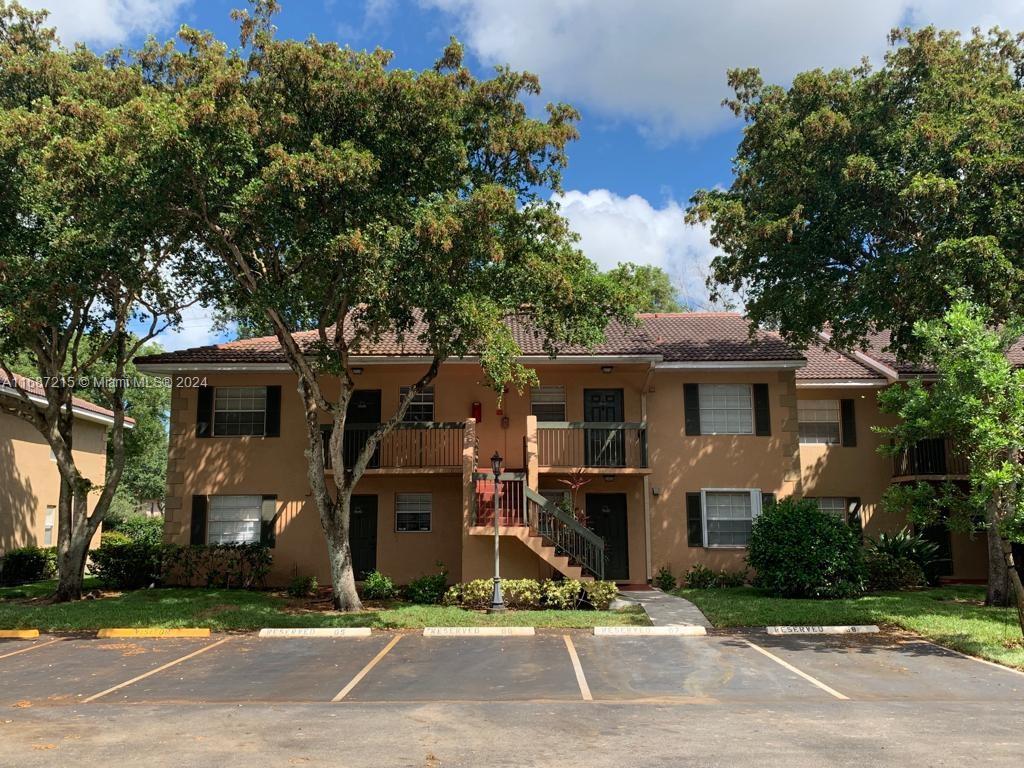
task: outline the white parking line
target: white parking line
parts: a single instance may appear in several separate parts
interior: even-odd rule
[[[592,701],[593,698],[573,642],[569,635],[563,635],[564,641],[566,645],[572,664],[577,682],[580,689],[581,696],[584,701]]]
[[[45,642],[20,649],[6,654],[0,655],[0,659],[1,659],[20,654],[25,653],[63,641],[63,638],[56,638]]]
[[[224,638],[188,654],[164,664],[156,668],[117,685],[88,697],[83,700],[83,703],[88,703],[107,695],[108,694],[142,680],[194,657],[228,641],[231,638]]]
[[[808,674],[798,669],[784,660],[752,642],[743,638],[744,642],[754,649],[777,663],[781,666],[803,678],[817,687],[838,699],[843,700],[850,700],[848,697]]]
[[[924,639],[915,639],[900,643],[903,645],[919,643],[928,645],[972,661],[1007,672],[1013,673],[1019,675],[1024,675],[1024,671],[1010,667],[994,662],[964,653],[948,647],[940,645]]]
[[[387,654],[398,642],[402,636],[397,634],[362,670],[356,674],[353,678],[332,700],[332,702],[338,702],[344,699],[358,684]]]

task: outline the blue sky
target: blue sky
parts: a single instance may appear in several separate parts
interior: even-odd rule
[[[563,211],[581,237],[581,248],[604,268],[621,261],[658,264],[670,272],[684,300],[704,307],[707,266],[714,253],[705,229],[684,224],[685,203],[697,188],[729,184],[731,160],[743,126],[719,103],[727,94],[724,74],[729,67],[758,66],[769,81],[785,84],[800,70],[854,65],[865,55],[878,62],[885,51],[887,33],[893,26],[930,24],[962,30],[999,25],[1018,31],[1024,28],[1023,0],[671,0],[284,0],[277,21],[280,36],[303,38],[311,34],[358,48],[384,47],[395,52],[394,66],[420,69],[431,65],[452,34],[466,45],[469,65],[482,77],[500,62],[537,73],[545,90],[538,111],[546,100],[571,102],[582,114],[581,139],[570,148],[570,164],[564,178]],[[245,0],[21,0],[31,7],[48,7],[64,43],[80,40],[96,48],[138,44],[147,34],[170,37],[182,23],[207,29],[234,43],[237,34],[229,12]],[[189,312],[183,332],[160,339],[166,347],[177,348],[213,341],[206,311]]]

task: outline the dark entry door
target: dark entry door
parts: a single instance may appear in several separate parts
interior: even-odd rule
[[[588,527],[604,539],[605,545],[605,578],[610,580],[625,581],[629,580],[627,502],[625,493],[603,493],[599,494],[586,494],[586,507]]]
[[[376,569],[377,536],[378,500],[376,495],[353,495],[351,499],[350,512],[350,544],[353,562],[353,571],[357,580],[363,580],[367,573]]]
[[[621,429],[596,428],[587,428],[584,435],[585,445],[585,465],[593,467],[618,467],[625,466],[625,435]],[[584,389],[584,422],[622,422],[624,417],[623,400],[623,389]]]
[[[381,420],[381,390],[357,390],[352,394],[346,413],[346,425],[343,450],[346,468],[351,468],[355,463],[370,434],[374,431]],[[368,468],[375,468],[379,466],[379,449],[371,459]]]

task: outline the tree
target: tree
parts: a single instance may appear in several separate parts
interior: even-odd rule
[[[541,193],[558,188],[567,142],[576,136],[574,109],[564,105],[549,105],[546,121],[529,118],[522,98],[540,93],[537,78],[500,67],[492,79],[479,81],[463,65],[461,47],[453,41],[433,69],[415,72],[390,68],[388,52],[358,52],[311,38],[303,42],[277,39],[270,20],[278,5],[269,0],[235,15],[241,26],[241,47],[232,50],[206,33],[182,29],[183,50],[151,43],[138,57],[178,101],[189,129],[190,153],[182,155],[180,206],[212,258],[208,280],[220,293],[220,304],[246,318],[265,317],[281,345],[304,406],[309,482],[327,542],[336,608],[358,610],[349,543],[349,500],[381,438],[401,420],[411,400],[429,384],[446,359],[476,354],[494,387],[523,386],[535,377],[517,361],[521,351],[507,321],[512,316],[542,334],[552,355],[563,345],[597,343],[609,318],[631,316],[628,296],[579,252],[569,226]],[[355,386],[350,360],[385,333],[420,347],[429,360],[395,412],[385,417],[351,465],[342,449],[347,407]],[[325,475],[321,422],[330,421],[333,478]],[[297,328],[315,328],[317,342],[305,348],[292,335]]]
[[[607,273],[610,278],[621,286],[623,290],[634,295],[634,302],[640,312],[682,312],[690,309],[678,301],[677,292],[668,274],[662,268],[652,265],[638,265],[627,261],[619,264]]]
[[[83,47],[61,48],[52,31],[43,26],[46,16],[0,0],[0,176],[5,180],[0,190],[0,371],[13,381],[11,366],[18,360],[29,362],[46,398],[42,405],[30,402],[27,391],[15,381],[17,396],[0,400],[0,409],[28,421],[43,435],[53,452],[62,482],[58,505],[58,602],[80,598],[88,545],[107,512],[123,476],[126,457],[125,415],[128,362],[144,343],[176,320],[184,299],[169,278],[180,264],[188,263],[167,217],[170,141],[178,131],[166,98],[146,85],[140,68],[129,66],[114,53],[100,58]],[[113,413],[107,478],[84,476],[74,458],[75,421],[70,401],[85,386]]]
[[[1021,629],[1024,634],[1024,588],[1014,562],[1012,542],[1024,540],[1024,459],[1024,369],[1015,368],[1005,354],[1024,331],[1024,322],[1018,319],[999,327],[993,326],[991,310],[962,301],[956,302],[942,319],[916,323],[915,333],[924,354],[934,364],[939,378],[928,386],[915,379],[905,387],[890,387],[879,396],[883,410],[900,415],[899,425],[883,430],[894,439],[897,448],[908,446],[925,437],[953,436],[955,447],[968,458],[971,507],[985,510],[990,562],[996,563],[996,571],[990,571],[988,603],[1007,606],[1015,595]]]
[[[1024,298],[1024,196],[1024,48],[1020,39],[1000,30],[963,39],[955,32],[894,30],[884,65],[874,72],[867,63],[848,70],[815,70],[799,74],[788,89],[764,83],[756,69],[729,71],[729,82],[736,94],[727,104],[747,122],[733,166],[734,178],[728,190],[699,190],[690,202],[689,221],[711,222],[712,242],[724,251],[711,264],[717,282],[745,292],[747,313],[753,323],[779,329],[789,340],[804,345],[815,342],[817,332],[828,329],[835,346],[856,347],[871,329],[890,328],[895,351],[912,354],[918,341],[912,330],[917,319],[938,319],[965,290],[973,301],[989,308],[994,322],[1009,318]]]

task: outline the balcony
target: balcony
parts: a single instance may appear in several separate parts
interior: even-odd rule
[[[966,477],[969,471],[967,459],[955,451],[949,439],[935,438],[922,441],[894,456],[893,477],[902,479],[915,478]]]
[[[396,425],[394,429],[383,437],[368,466],[368,470],[420,471],[429,472],[461,472],[465,442],[466,422],[404,422]],[[346,467],[352,467],[366,442],[379,425],[375,424],[346,424],[343,442],[343,454]],[[322,427],[325,453],[325,469],[333,469],[328,447],[332,430],[329,424]]]
[[[596,469],[627,469],[636,470],[648,468],[648,459],[646,423],[600,422],[538,422],[537,427],[537,458],[539,467],[548,470],[587,468]]]

